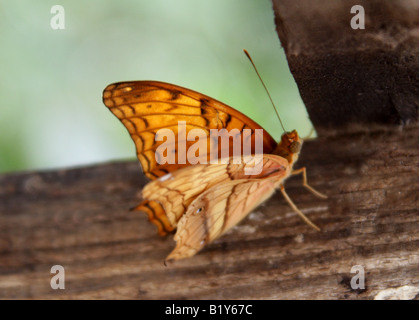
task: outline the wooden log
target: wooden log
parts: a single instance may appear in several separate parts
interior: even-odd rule
[[[418,298],[419,288],[419,178],[419,154],[417,146],[418,127],[410,127],[403,131],[393,130],[321,138],[304,144],[301,158],[296,167],[307,166],[309,183],[330,197],[326,200],[317,199],[303,188],[299,177],[293,177],[285,184],[290,197],[322,230],[318,232],[306,225],[289,207],[279,192],[265,204],[250,214],[246,220],[192,258],[163,265],[164,259],[174,246],[172,235],[161,239],[142,213],[128,211],[140,201],[137,194],[146,182],[136,161],[65,170],[8,174],[0,176],[0,299],[106,299],[329,299]],[[51,269],[53,265],[63,265],[65,272],[65,290],[51,290]],[[365,289],[352,289],[351,280],[356,274],[350,271],[356,264],[365,270]]]

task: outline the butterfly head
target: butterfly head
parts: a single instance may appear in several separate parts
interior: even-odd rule
[[[303,141],[299,136],[296,130],[291,131],[293,132],[286,132],[282,135],[281,139],[273,153],[287,159],[291,165],[297,161],[302,145]]]

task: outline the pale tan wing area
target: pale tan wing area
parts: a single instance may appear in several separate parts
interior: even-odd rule
[[[161,205],[165,213],[165,217],[161,216],[156,209],[150,206],[151,210],[144,208],[139,208],[139,210],[147,211],[150,221],[159,226],[159,230],[165,230],[167,233],[174,230],[177,226],[178,222],[189,208],[192,202],[199,196],[214,187],[218,189],[226,183],[234,181],[240,181],[240,183],[247,181],[272,179],[281,181],[289,175],[290,168],[286,159],[275,155],[267,154],[253,159],[249,158],[238,164],[234,164],[232,159],[226,164],[203,164],[186,167],[164,176],[147,184],[144,188],[142,194],[145,203],[152,201]],[[259,160],[262,162],[262,170],[257,174],[249,175],[246,170],[254,167],[255,161]],[[236,206],[235,202],[230,204],[232,207]]]
[[[194,255],[208,243],[214,240],[236,225],[254,209],[273,194],[276,187],[280,182],[279,180],[266,178],[268,179],[242,180],[229,181],[216,186],[206,191],[193,201],[186,212],[179,221],[174,239],[176,242],[176,248],[168,255],[167,260],[175,259],[174,260],[186,258]]]

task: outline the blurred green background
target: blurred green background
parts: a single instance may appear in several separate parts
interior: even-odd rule
[[[123,0],[54,1],[9,0],[0,2],[0,172],[69,167],[135,157],[134,145],[124,127],[101,102],[101,94],[106,85],[116,81],[135,80],[159,80],[190,88],[220,100],[248,115],[270,132],[278,140],[282,132],[266,93],[242,50],[246,48],[251,54],[275,102],[287,130],[296,128],[303,137],[311,131],[311,125],[288,66],[275,29],[273,13],[270,0]],[[50,25],[51,6],[61,4],[65,10],[65,30],[53,30]]]

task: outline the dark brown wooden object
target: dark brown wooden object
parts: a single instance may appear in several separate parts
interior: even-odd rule
[[[408,0],[338,0],[334,1],[324,0],[273,0],[275,19],[278,35],[285,50],[291,71],[294,76],[312,121],[319,133],[324,135],[347,128],[363,131],[374,124],[384,125],[413,123],[418,120],[419,100],[419,2]],[[365,29],[353,29],[350,22],[357,13],[351,13],[351,8],[356,5],[362,5],[365,13]]]

